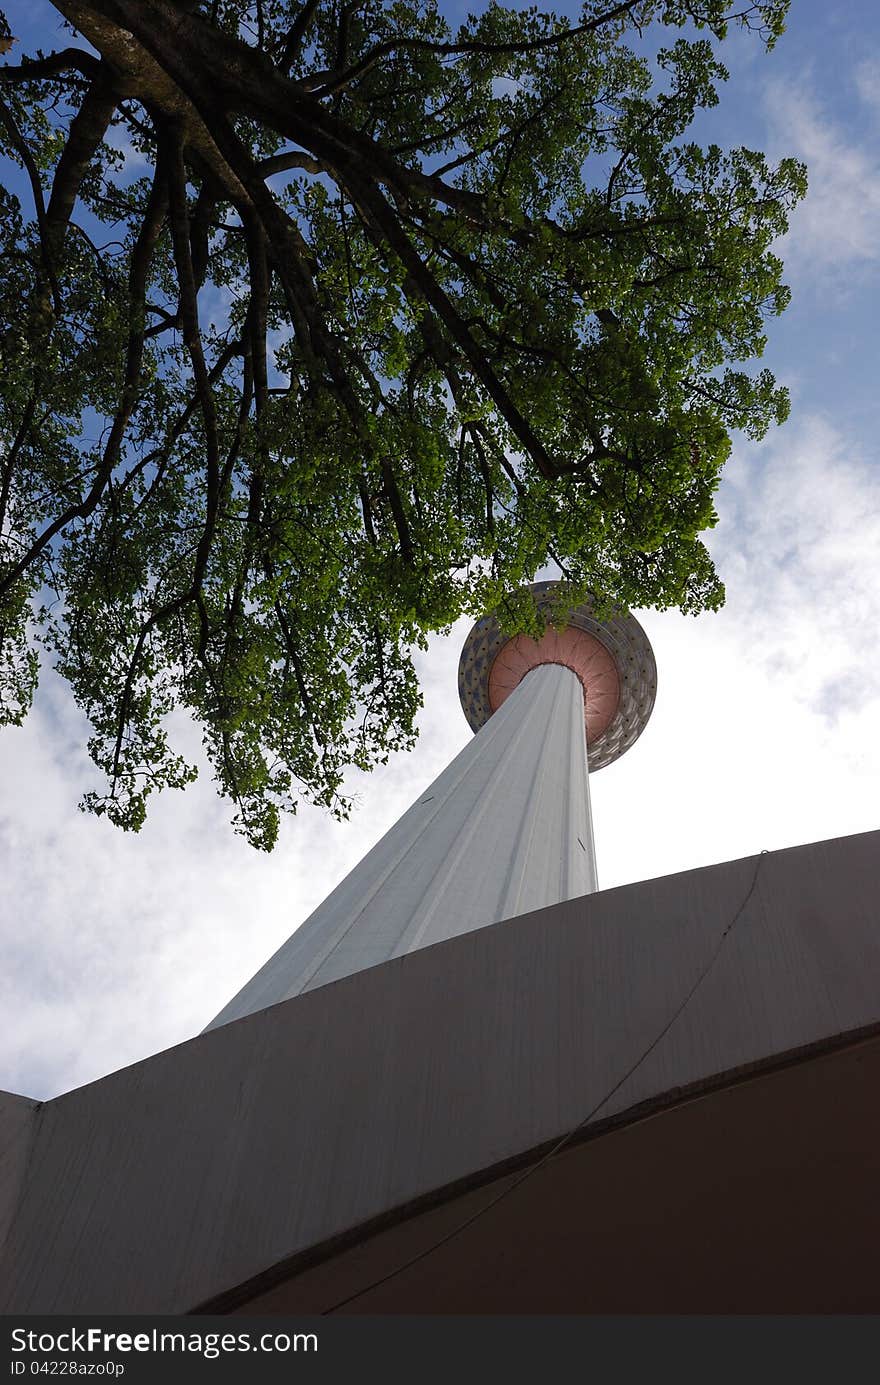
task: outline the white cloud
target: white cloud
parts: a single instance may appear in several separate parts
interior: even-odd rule
[[[765,106],[770,128],[770,146],[775,156],[785,154],[799,157],[808,164],[809,194],[792,216],[791,227],[781,250],[788,266],[803,274],[819,274],[836,282],[854,265],[872,266],[880,255],[877,228],[880,217],[880,158],[875,150],[855,141],[848,130],[837,124],[811,91],[807,77],[798,82],[779,79],[768,82],[765,91]]]
[[[870,57],[857,64],[854,72],[856,88],[861,99],[864,103],[880,111],[880,57]]]
[[[876,562],[880,549],[880,475],[875,458],[864,455],[857,444],[820,417],[806,415],[796,424],[778,431],[770,445],[738,458],[728,473],[723,500],[728,521],[712,548],[728,578],[731,610],[753,636],[765,666],[774,662],[788,671],[799,699],[833,720],[843,710],[855,710],[880,692],[880,667],[864,657],[870,632],[880,626],[880,586]]]
[[[659,664],[657,708],[641,742],[618,764],[596,776],[594,792],[601,883],[606,886],[756,852],[880,827],[875,789],[880,775],[880,672],[872,650],[880,619],[880,473],[852,440],[820,417],[808,417],[777,432],[772,443],[733,458],[719,498],[721,521],[712,549],[727,587],[728,601],[721,613],[687,620],[673,613],[643,615]]]
[[[152,162],[141,149],[136,148],[127,129],[121,124],[112,125],[106,135],[106,143],[122,155],[123,165],[119,175],[124,182],[140,176],[152,168]]]

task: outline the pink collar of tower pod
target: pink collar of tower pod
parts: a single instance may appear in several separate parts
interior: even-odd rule
[[[493,714],[531,670],[545,664],[563,665],[576,674],[583,688],[587,745],[593,745],[609,726],[618,708],[620,699],[620,683],[614,659],[606,647],[594,636],[574,626],[568,626],[560,631],[550,626],[538,641],[526,635],[518,635],[503,645],[490,666],[488,686],[489,705]]]

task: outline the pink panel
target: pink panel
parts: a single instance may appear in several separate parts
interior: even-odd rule
[[[620,692],[619,678],[613,657],[601,642],[593,636],[570,625],[560,632],[550,627],[538,642],[525,635],[516,636],[502,647],[492,664],[489,676],[488,692],[490,707],[494,713],[530,670],[544,664],[560,664],[571,669],[580,679],[584,692],[586,734],[588,744],[593,742],[607,729],[618,707]]]

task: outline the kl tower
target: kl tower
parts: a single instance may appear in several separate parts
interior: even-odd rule
[[[474,738],[376,845],[210,1023],[212,1029],[364,969],[464,933],[593,892],[598,889],[588,775],[610,764],[632,745],[647,724],[656,695],[656,666],[650,643],[636,619],[624,611],[599,620],[588,603],[570,609],[560,629],[559,583],[543,582],[529,588],[540,611],[554,620],[540,639],[505,635],[495,614],[479,619],[466,639],[459,664],[459,695]]]

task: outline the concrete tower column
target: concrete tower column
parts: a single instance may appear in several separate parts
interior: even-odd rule
[[[588,743],[602,764],[614,759],[640,733],[653,702],[655,672],[650,648],[639,625],[627,614],[599,624],[586,607],[577,607],[564,630],[549,629],[541,641],[505,638],[491,616],[477,623],[464,647],[459,680],[465,715],[478,733],[389,831],[207,1027],[212,1028],[382,962],[463,933],[592,892],[597,884],[587,765]],[[537,598],[548,597],[551,583],[534,588]]]

